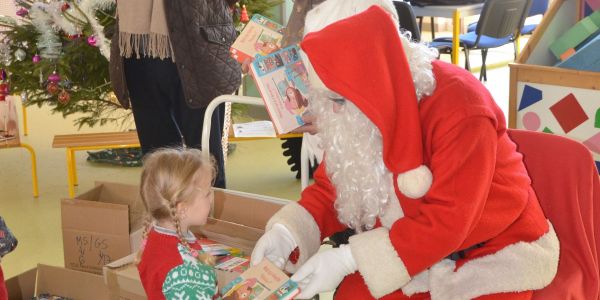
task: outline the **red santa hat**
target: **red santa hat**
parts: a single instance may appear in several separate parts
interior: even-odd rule
[[[378,6],[372,6],[366,10],[353,16],[334,22],[317,31],[306,34],[301,44],[304,54],[308,57],[307,68],[314,70],[325,87],[339,94],[356,105],[375,125],[381,133],[383,142],[383,162],[394,175],[400,191],[406,196],[412,198],[420,198],[429,190],[432,180],[432,175],[429,169],[423,165],[423,146],[417,98],[410,70],[399,34],[397,26],[388,13]]]

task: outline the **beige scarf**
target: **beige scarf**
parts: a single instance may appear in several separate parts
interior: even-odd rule
[[[128,58],[135,54],[137,58],[144,56],[153,57],[162,59],[172,57],[173,50],[168,35],[168,30],[163,0],[119,0],[117,3],[117,11],[119,18],[119,46],[121,55]]]

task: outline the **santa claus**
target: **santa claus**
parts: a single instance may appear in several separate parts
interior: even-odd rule
[[[293,273],[302,290],[300,298],[309,298],[320,292],[336,289],[335,299],[529,299],[533,291],[549,284],[557,272],[559,243],[551,224],[543,215],[520,154],[508,136],[504,116],[484,86],[465,70],[434,59],[437,53],[420,44],[409,42],[409,36],[398,31],[397,13],[389,0],[328,0],[308,13],[306,21],[306,34],[301,44],[313,91],[310,99],[325,150],[324,161],[314,175],[315,183],[305,189],[299,201],[285,206],[271,218],[252,255],[254,264],[266,258]],[[322,240],[347,228],[356,230],[347,245],[318,252]]]

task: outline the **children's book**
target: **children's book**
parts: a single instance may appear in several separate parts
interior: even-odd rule
[[[225,245],[206,238],[201,238],[197,240],[201,246],[203,251],[208,253],[214,256],[222,256],[237,255],[241,255],[242,253],[241,249],[236,248]]]
[[[250,261],[248,256],[238,256],[228,255],[218,259],[214,267],[219,270],[238,273],[242,273],[248,269]]]
[[[255,57],[256,55],[263,56],[280,49],[281,45],[283,26],[259,14],[254,14],[251,19],[246,25],[238,37],[232,45],[230,50],[233,57],[241,63],[243,63],[246,59]]]
[[[253,77],[257,87],[264,101],[268,112],[278,134],[283,134],[288,132],[303,125],[302,115],[307,111],[309,105],[308,100],[309,83],[305,66],[302,61],[300,55],[300,49],[295,45],[282,49],[263,57],[257,57],[250,66],[250,71]]]
[[[235,300],[239,299],[258,300],[285,300],[292,299],[299,294],[300,290],[296,282],[290,280],[286,274],[266,259],[257,265],[250,268],[223,288],[222,290],[223,300]]]

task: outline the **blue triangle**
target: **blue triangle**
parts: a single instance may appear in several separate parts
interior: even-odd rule
[[[519,106],[518,110],[520,111],[532,105],[541,100],[542,100],[542,91],[538,89],[532,87],[528,85],[525,85]]]
[[[595,161],[596,166],[599,173],[600,173],[600,162],[599,161]]]

